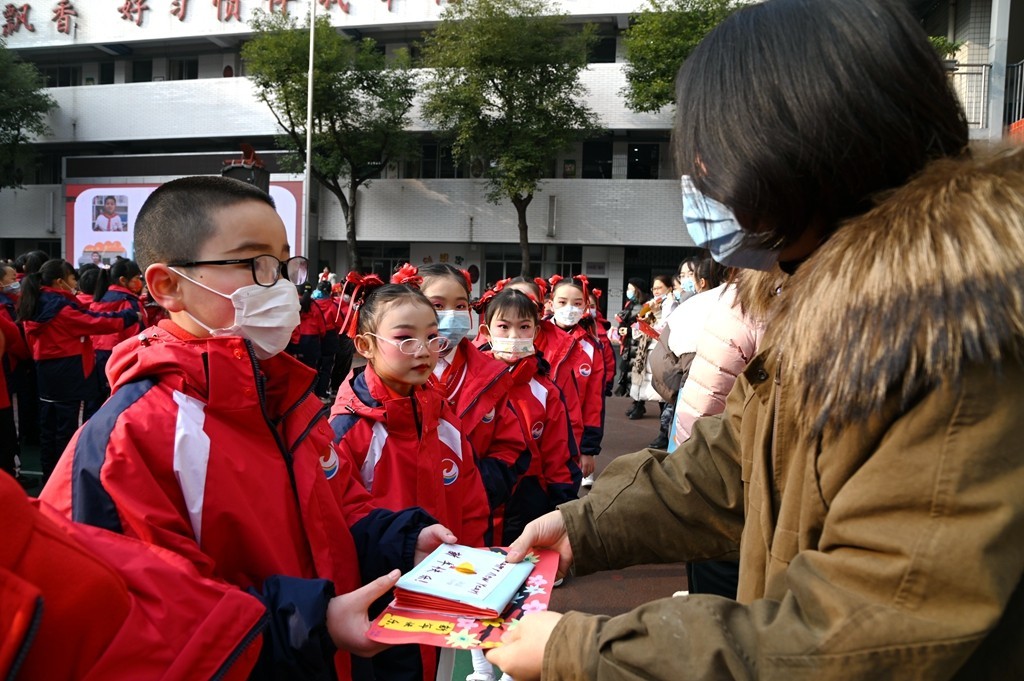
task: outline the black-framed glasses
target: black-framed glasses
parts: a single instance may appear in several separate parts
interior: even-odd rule
[[[212,265],[216,266],[248,264],[251,269],[253,280],[258,286],[271,287],[283,277],[294,284],[304,284],[308,279],[308,259],[299,255],[283,261],[269,254],[265,254],[249,258],[200,261],[179,261],[166,264],[172,267],[188,267]]]
[[[395,346],[402,353],[406,355],[413,356],[420,352],[424,347],[430,353],[434,354],[442,352],[446,350],[451,346],[448,338],[440,335],[429,338],[426,342],[416,338],[406,338],[400,341],[397,341],[380,336],[371,332],[366,332],[366,335],[373,336],[379,340]]]

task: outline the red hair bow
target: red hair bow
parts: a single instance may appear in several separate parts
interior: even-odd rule
[[[589,316],[589,298],[588,293],[589,281],[586,275],[580,274],[575,276],[572,278],[581,283],[585,309],[588,311],[584,313],[584,316]]]
[[[351,283],[354,287],[352,294],[349,307],[342,325],[345,334],[350,338],[355,338],[358,324],[358,314],[368,292],[385,284],[378,275],[372,273],[363,275],[351,270],[346,276],[346,285]]]
[[[533,280],[536,285],[540,291],[541,297],[546,299],[548,291],[548,282],[541,277],[537,277]]]
[[[393,284],[401,284],[419,288],[423,282],[423,278],[418,275],[418,268],[410,263],[404,263],[391,277],[390,282]]]
[[[604,292],[600,289],[599,288],[595,288],[591,289],[591,291],[592,295],[593,294],[596,299],[600,299],[602,297],[603,293]]]

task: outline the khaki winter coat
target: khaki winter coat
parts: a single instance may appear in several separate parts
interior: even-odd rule
[[[646,449],[611,463],[587,497],[562,507],[579,574],[636,564],[740,556],[739,602],[708,596],[665,598],[613,619],[569,612],[556,627],[545,652],[544,681],[590,679],[1024,679],[1024,372],[1020,352],[1024,330],[1024,151],[992,159],[937,162],[869,213],[841,227],[791,278],[776,301],[760,353],[735,383],[724,416],[696,421],[693,437],[672,455]]]

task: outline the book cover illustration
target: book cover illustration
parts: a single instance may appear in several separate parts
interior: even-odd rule
[[[497,647],[505,631],[515,626],[524,615],[547,609],[558,563],[557,552],[533,549],[519,565],[504,562],[505,548],[475,549],[458,545],[443,545],[399,580],[395,599],[371,624],[368,637],[379,642],[391,644],[416,643],[441,647],[466,649]],[[484,602],[501,604],[487,615],[472,612]],[[507,597],[503,596],[510,582],[515,585]],[[404,587],[412,582],[415,592]],[[423,574],[431,577],[424,581]]]

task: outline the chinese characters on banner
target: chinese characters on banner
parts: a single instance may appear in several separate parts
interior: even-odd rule
[[[2,31],[2,36],[7,37],[20,30],[24,26],[28,32],[34,32],[35,28],[29,21],[30,4],[26,3],[18,7],[11,3],[5,6],[3,12],[4,25]]]
[[[70,0],[60,0],[53,10],[53,16],[51,20],[55,22],[58,32],[66,34],[70,34],[71,30],[71,18],[78,15]]]
[[[3,5],[2,37],[8,37],[18,32],[23,28],[29,32],[35,32],[35,28],[29,17],[32,7],[32,2],[26,2],[20,5],[9,3]],[[79,16],[72,0],[60,0],[52,6],[52,20],[58,32],[69,36],[72,32],[72,19]],[[122,20],[132,22],[139,26],[143,26],[146,13],[151,9],[146,0],[124,0],[117,9]],[[211,0],[211,4],[216,10],[215,20],[222,23],[233,20],[241,22],[242,0]],[[160,0],[164,2],[169,2],[171,15],[184,22],[188,13],[190,0]],[[289,3],[297,0],[248,0],[254,3],[265,4],[270,13],[288,13]],[[349,14],[352,0],[315,0],[329,12],[336,6],[344,13]],[[392,11],[392,0],[380,0],[387,4],[388,12]],[[433,0],[436,5],[441,6],[441,0]]]

